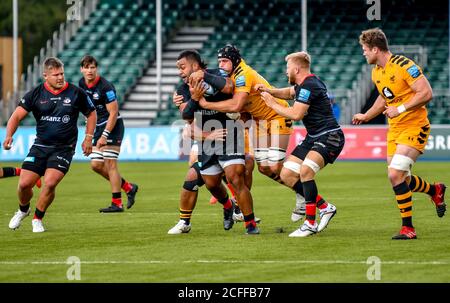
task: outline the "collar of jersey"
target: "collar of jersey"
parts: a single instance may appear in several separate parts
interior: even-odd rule
[[[302,85],[306,79],[310,77],[314,77],[316,75],[314,74],[310,73],[312,74],[307,75],[299,85]]]
[[[98,74],[97,76],[93,82],[94,83],[89,84],[85,81],[87,80],[84,80],[86,85],[89,89],[95,86],[96,86],[100,79],[100,77]]]
[[[244,59],[241,59],[241,61],[237,67],[235,68],[230,76],[234,75],[236,71],[239,67],[244,68],[246,65],[247,67],[247,65]]]
[[[67,82],[65,82],[64,86],[59,90],[55,91],[50,88],[47,83],[48,82],[44,82],[44,86],[46,90],[54,95],[57,95],[64,91],[68,87],[69,83]]]
[[[387,65],[390,64],[390,61],[394,55],[392,52],[390,56],[388,59],[384,68],[376,64],[377,69],[386,69]]]

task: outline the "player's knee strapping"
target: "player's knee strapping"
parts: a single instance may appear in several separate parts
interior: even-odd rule
[[[283,163],[283,167],[292,171],[297,174],[299,174],[301,169],[301,164],[298,163],[293,161],[287,161]]]
[[[387,167],[392,168],[398,170],[407,172],[407,176],[411,176],[411,170],[413,163],[414,165],[414,160],[406,156],[398,154],[395,154],[392,159],[390,165]]]
[[[114,150],[105,150],[104,149],[103,154],[104,159],[117,160],[119,156],[119,152]]]
[[[185,181],[183,185],[183,187],[184,189],[189,191],[194,192],[198,191],[198,188],[204,185],[204,181],[200,173],[200,168],[198,164],[198,161],[191,166],[192,169],[193,167],[197,174],[197,179],[189,181]]]
[[[92,151],[92,152],[89,156],[89,157],[91,160],[92,161],[96,161],[103,162],[104,160],[103,153],[100,151]]]
[[[303,163],[302,165],[308,166],[310,168],[315,172],[313,173],[316,173],[321,169],[319,164],[316,163],[312,160],[308,158],[306,158]]]
[[[269,163],[274,164],[278,163],[284,160],[286,156],[286,150],[281,148],[275,147],[270,147],[268,151],[267,156]]]
[[[193,180],[191,181],[185,181],[183,185],[183,188],[188,191],[194,192],[198,191],[198,187],[199,187],[197,183],[199,182],[197,180]]]
[[[260,163],[268,160],[268,158],[269,148],[256,148],[255,151],[255,159],[257,163]]]

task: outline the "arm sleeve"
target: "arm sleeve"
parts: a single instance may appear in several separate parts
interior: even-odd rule
[[[103,87],[102,92],[104,95],[105,99],[105,103],[107,104],[112,102],[117,101],[117,95],[114,86],[108,83]]]
[[[232,78],[235,89],[234,88],[234,93],[241,92],[250,93],[252,88],[253,78],[252,74],[248,71],[244,71],[244,72],[234,76]]]
[[[413,61],[409,59],[407,61],[408,63],[403,65],[403,63],[399,65],[400,72],[401,72],[403,80],[405,80],[409,86],[410,86],[419,79],[424,77],[423,73],[420,67]]]
[[[314,86],[307,82],[301,85],[295,85],[295,96],[294,101],[297,102],[310,105],[313,98]]]
[[[204,73],[204,81],[212,86],[219,91],[220,91],[225,87],[226,83],[226,79],[223,77],[222,76],[213,74],[206,71]]]
[[[20,101],[18,105],[25,109],[26,111],[30,112],[33,110],[34,104],[33,91],[29,91],[31,92],[26,93],[22,99]]]

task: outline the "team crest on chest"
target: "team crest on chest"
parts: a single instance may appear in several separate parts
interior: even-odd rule
[[[382,90],[383,95],[387,98],[389,99],[393,99],[395,98],[394,94],[388,87],[384,87]]]
[[[71,99],[67,97],[63,100],[63,105],[66,106],[71,106]]]

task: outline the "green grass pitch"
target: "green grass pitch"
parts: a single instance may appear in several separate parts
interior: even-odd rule
[[[401,219],[386,173],[386,164],[381,162],[339,162],[324,169],[317,178],[319,192],[338,207],[338,213],[324,232],[308,238],[289,238],[288,234],[299,226],[290,221],[290,213],[295,203],[295,194],[255,171],[253,191],[255,214],[262,219],[260,226],[261,234],[257,236],[245,236],[243,223],[238,223],[229,231],[224,231],[222,225],[222,211],[219,205],[209,205],[209,194],[203,186],[200,190],[199,200],[193,215],[191,233],[181,235],[168,235],[167,231],[178,221],[179,192],[187,167],[185,162],[156,163],[124,162],[119,165],[122,175],[130,181],[138,183],[140,187],[136,203],[132,209],[118,214],[101,214],[97,210],[110,204],[109,184],[89,169],[89,163],[73,163],[69,173],[59,186],[55,200],[47,212],[43,222],[47,231],[41,234],[33,234],[31,230],[31,216],[26,218],[17,231],[8,230],[8,222],[17,208],[16,190],[18,178],[0,179],[0,282],[70,282],[66,274],[70,266],[65,262],[69,256],[77,256],[81,261],[80,272],[81,282],[371,282],[450,282],[450,213],[440,219],[426,194],[417,193],[413,195],[413,208],[414,222],[419,239],[411,241],[394,241],[389,238],[399,230]],[[440,181],[450,185],[450,163],[418,162],[413,172],[432,182]],[[369,281],[366,274],[373,264],[365,264],[370,255],[378,257],[381,262],[379,281]],[[38,190],[31,204],[33,212]],[[4,166],[19,163],[0,163]]]

